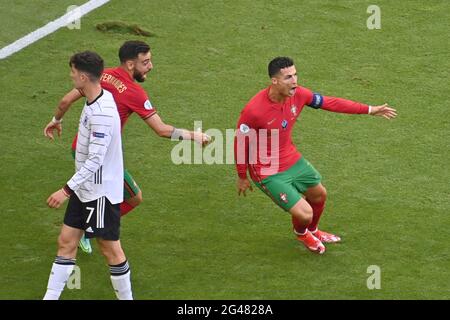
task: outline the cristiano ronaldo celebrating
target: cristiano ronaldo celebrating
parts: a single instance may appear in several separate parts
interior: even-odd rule
[[[383,117],[387,119],[395,118],[397,114],[395,109],[391,108],[386,104],[379,106],[372,106],[340,98],[324,96],[297,85],[297,73],[293,59],[286,57],[277,57],[268,64],[268,72],[271,79],[271,85],[258,93],[251,99],[242,111],[237,126],[235,145],[235,158],[238,177],[237,186],[239,195],[245,193],[247,189],[253,190],[247,176],[247,170],[255,184],[279,206],[291,215],[294,232],[299,240],[311,251],[322,254],[326,251],[323,243],[334,243],[340,241],[340,237],[318,229],[319,220],[325,207],[327,193],[325,187],[321,183],[321,175],[303,156],[293,144],[291,135],[293,127],[305,105],[315,109],[322,109],[333,112],[353,114],[365,114]]]

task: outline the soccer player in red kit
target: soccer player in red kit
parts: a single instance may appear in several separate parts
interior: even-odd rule
[[[121,65],[115,68],[109,68],[105,69],[101,77],[100,81],[102,88],[111,92],[117,105],[118,110],[120,117],[122,131],[131,113],[137,113],[153,131],[161,137],[176,139],[194,140],[202,145],[209,142],[209,138],[205,133],[180,129],[163,122],[145,91],[137,82],[145,82],[147,75],[153,67],[151,60],[152,57],[149,45],[141,41],[127,41],[119,48],[119,57]],[[61,122],[64,115],[73,103],[82,97],[84,93],[78,89],[73,89],[65,95],[58,105],[53,118],[47,125],[44,130],[44,135],[50,139],[54,139],[53,132],[55,129],[61,136],[62,129]],[[135,181],[125,168],[124,175],[124,201],[120,206],[122,216],[129,212],[142,202],[142,193]],[[80,242],[80,246],[83,251],[90,253],[92,249],[87,239],[83,238]],[[72,145],[72,150],[75,150],[77,139],[76,136]]]
[[[386,104],[379,106],[371,106],[344,99],[326,96],[311,91],[297,84],[298,75],[293,60],[287,57],[277,57],[269,63],[268,72],[272,82],[270,86],[256,94],[249,102],[242,111],[238,122],[235,143],[235,158],[238,177],[237,184],[238,194],[246,195],[246,190],[252,188],[247,176],[247,170],[253,182],[280,207],[291,214],[293,228],[298,240],[302,242],[309,250],[321,254],[325,253],[325,247],[322,243],[334,243],[340,241],[340,237],[318,229],[319,220],[324,210],[327,195],[325,187],[321,183],[321,175],[303,156],[296,148],[292,141],[291,135],[294,124],[305,106],[334,112],[354,114],[366,114],[380,116],[389,119],[396,117],[396,110]]]

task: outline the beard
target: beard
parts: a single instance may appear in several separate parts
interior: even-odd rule
[[[143,74],[136,71],[134,71],[133,76],[133,77],[136,81],[141,83],[145,81],[145,78]]]

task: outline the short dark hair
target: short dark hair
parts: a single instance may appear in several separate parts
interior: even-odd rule
[[[88,73],[91,80],[94,81],[98,80],[100,78],[104,68],[104,62],[102,58],[96,53],[91,51],[83,51],[85,52],[76,53],[70,58],[69,65],[80,71]]]
[[[277,74],[278,74],[280,70],[294,65],[294,60],[288,57],[277,57],[270,61],[270,62],[268,66],[268,73],[270,78],[271,78]]]
[[[150,51],[150,46],[144,42],[142,41],[135,40],[133,41],[127,41],[120,47],[119,52],[119,58],[121,63],[124,63],[125,61],[130,60],[137,58],[140,53],[146,53]]]

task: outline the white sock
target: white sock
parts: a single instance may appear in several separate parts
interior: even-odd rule
[[[301,236],[306,235],[306,233],[308,232],[308,228],[307,230],[306,228],[304,233],[297,232],[294,227],[293,229],[294,233],[299,236]]]
[[[119,265],[110,266],[111,276],[111,280],[117,299],[122,300],[133,300],[132,292],[131,287],[131,272],[127,260]]]
[[[74,268],[75,264],[75,259],[69,259],[61,257],[56,257],[55,262],[53,263],[47,286],[47,291],[43,299],[44,300],[58,300]]]

